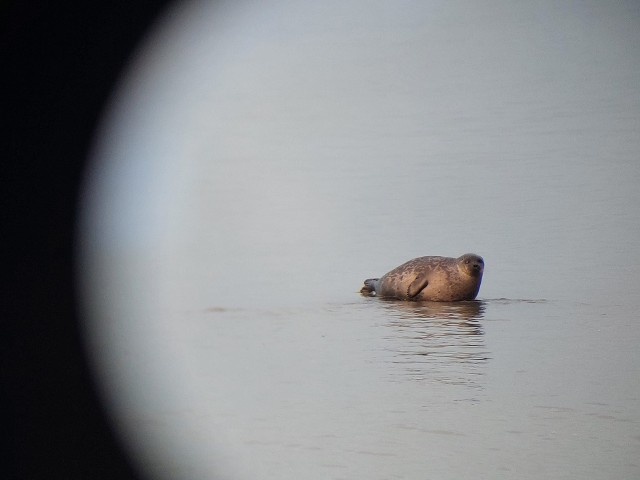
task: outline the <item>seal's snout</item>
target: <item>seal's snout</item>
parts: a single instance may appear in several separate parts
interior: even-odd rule
[[[483,272],[483,262],[477,261],[470,263],[470,274],[475,277],[480,276]]]

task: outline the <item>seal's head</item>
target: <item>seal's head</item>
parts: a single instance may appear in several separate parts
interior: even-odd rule
[[[484,266],[484,262],[483,258],[478,255],[469,253],[463,255],[458,258],[458,265],[459,269],[468,275],[474,277],[478,277],[483,274]]]

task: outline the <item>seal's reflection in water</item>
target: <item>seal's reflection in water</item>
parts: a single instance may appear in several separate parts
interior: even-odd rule
[[[411,302],[383,301],[389,320],[386,325],[391,333],[388,338],[393,355],[391,362],[404,367],[402,373],[412,379],[420,381],[432,381],[450,384],[463,384],[469,386],[478,386],[477,379],[483,372],[483,366],[489,358],[483,339],[484,332],[480,322],[484,315],[486,304],[482,301],[468,301],[451,303],[437,302]]]

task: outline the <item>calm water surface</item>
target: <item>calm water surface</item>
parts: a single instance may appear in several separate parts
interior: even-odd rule
[[[640,11],[636,2],[539,2],[534,5],[505,2],[354,2],[321,3],[185,3],[173,10],[138,57],[107,115],[88,177],[80,240],[81,286],[86,295],[87,341],[122,438],[144,471],[154,478],[213,479],[435,479],[506,478],[627,479],[640,477],[640,288],[640,212]],[[411,258],[423,255],[458,256],[469,251],[483,255],[487,266],[478,301],[453,304],[419,304],[360,297],[361,280],[380,275]]]

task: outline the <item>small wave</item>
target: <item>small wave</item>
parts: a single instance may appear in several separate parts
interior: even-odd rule
[[[481,300],[488,303],[499,304],[506,304],[527,303],[531,303],[535,304],[544,303],[548,303],[548,299],[512,299],[501,297],[503,298],[487,299],[483,299]]]

